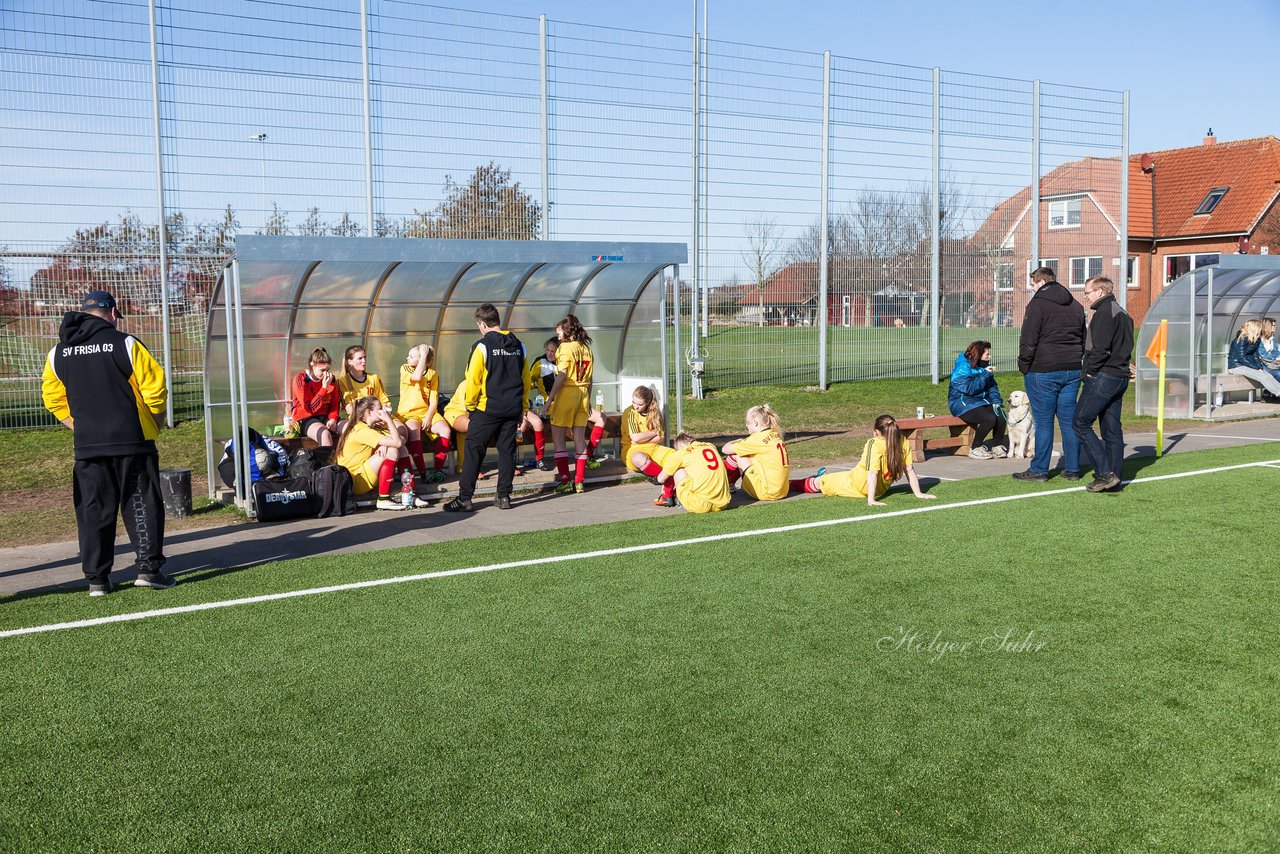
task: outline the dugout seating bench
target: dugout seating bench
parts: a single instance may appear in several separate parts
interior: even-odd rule
[[[605,413],[605,426],[602,442],[606,439],[616,439],[620,437],[621,425],[621,412]],[[459,439],[454,442],[455,462],[456,470],[461,470],[466,433],[455,434]],[[554,454],[549,422],[544,418],[545,443],[548,453]],[[533,444],[532,431],[527,431],[517,440],[517,447]],[[488,448],[496,448],[496,436],[489,443]],[[586,432],[590,434],[590,424]],[[572,441],[571,431],[568,440]]]
[[[1247,392],[1249,404],[1255,403],[1255,392],[1260,392],[1265,388],[1262,384],[1248,377],[1241,375],[1223,373],[1213,375],[1211,384],[1209,375],[1198,375],[1195,380],[1195,396],[1203,394],[1207,403],[1211,403],[1218,386],[1221,385],[1224,393],[1224,400],[1233,393]]]
[[[967,455],[971,448],[975,429],[960,418],[947,415],[918,418],[902,419],[897,421],[898,426],[909,445],[913,459],[920,461],[925,459],[927,450],[936,449],[955,449],[949,452],[955,455]],[[945,437],[925,437],[924,430],[946,429],[949,435]]]

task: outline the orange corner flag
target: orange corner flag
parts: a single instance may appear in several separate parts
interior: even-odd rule
[[[1159,365],[1160,358],[1167,350],[1167,320],[1162,320],[1158,329],[1145,353],[1145,357],[1154,364]]]

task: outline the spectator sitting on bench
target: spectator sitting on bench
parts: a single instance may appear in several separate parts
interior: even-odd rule
[[[961,419],[974,428],[974,435],[969,457],[976,459],[1005,458],[1009,452],[1006,437],[1007,421],[1001,395],[990,364],[991,344],[986,341],[974,341],[956,358],[949,385],[948,406],[952,415]],[[992,442],[983,443],[989,433]]]
[[[1280,380],[1280,346],[1277,342],[1275,336],[1277,324],[1275,319],[1265,316],[1262,320],[1262,333],[1259,341],[1258,356],[1264,370],[1268,371],[1273,376]],[[1264,397],[1271,397],[1267,393]]]
[[[1270,396],[1280,396],[1280,379],[1265,369],[1259,355],[1259,345],[1263,331],[1263,321],[1256,319],[1249,319],[1243,324],[1230,345],[1227,361],[1228,374],[1244,376],[1259,383]]]

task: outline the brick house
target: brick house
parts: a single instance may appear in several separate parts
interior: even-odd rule
[[[1280,250],[1280,141],[1274,136],[1220,143],[1210,134],[1197,146],[1135,155],[1130,159],[1129,254],[1125,272],[1127,305],[1138,323],[1164,285],[1191,269],[1216,262],[1220,254],[1242,250],[1254,253]],[[1045,175],[1041,182],[1040,253],[1042,263],[1057,270],[1059,281],[1079,294],[1087,277],[1103,273],[1120,283],[1119,234],[1120,183],[1115,158],[1089,158],[1060,165]],[[989,273],[995,280],[967,283],[976,292],[995,290],[999,309],[995,322],[1019,322],[1031,293],[1027,281],[1031,240],[1030,191],[1028,187],[996,206],[971,239],[974,249],[991,260]]]

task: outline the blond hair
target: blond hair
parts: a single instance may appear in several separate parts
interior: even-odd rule
[[[1251,319],[1244,322],[1239,331],[1237,337],[1243,337],[1250,342],[1255,342],[1260,339],[1262,332],[1262,321],[1258,319]]]
[[[782,439],[783,433],[778,414],[766,403],[752,407],[746,411],[745,419],[749,425],[752,421],[764,424],[765,428],[776,432]]]

